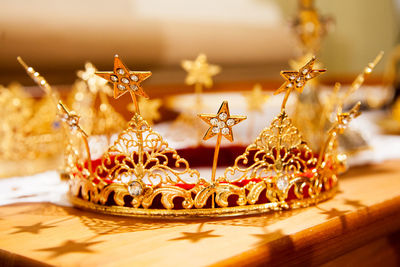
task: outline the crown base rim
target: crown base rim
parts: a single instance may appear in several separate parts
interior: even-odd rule
[[[322,192],[315,198],[309,198],[301,200],[294,200],[287,202],[277,202],[251,205],[217,208],[187,209],[174,210],[162,209],[148,209],[117,206],[108,206],[97,204],[84,200],[69,193],[67,195],[70,202],[74,207],[85,210],[103,214],[121,216],[127,217],[146,218],[171,219],[191,219],[212,218],[231,217],[262,214],[270,212],[308,207],[327,200],[331,198],[336,194],[338,187],[336,186],[327,191]]]

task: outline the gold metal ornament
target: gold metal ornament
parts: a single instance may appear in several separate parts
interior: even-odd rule
[[[321,16],[318,12],[314,5],[314,0],[299,0],[299,9],[298,13],[293,22],[293,27],[300,41],[302,47],[303,53],[311,53],[316,54],[320,48],[321,44],[323,38],[329,30],[330,27],[333,23],[333,19],[328,16]]]
[[[58,97],[43,77],[31,67],[29,67],[19,56],[17,59],[27,72],[30,77],[36,82],[45,93],[41,99],[37,100],[24,90],[22,86],[18,84],[11,84],[7,87],[0,86],[0,170],[0,177],[17,176],[27,175],[51,169],[56,169],[60,163],[60,151],[63,147],[62,142],[62,134],[56,114],[57,110],[54,103]],[[25,168],[20,168],[22,164]]]
[[[209,115],[200,113],[199,117],[210,126],[204,137],[205,140],[217,135],[211,177],[202,177],[199,171],[191,168],[188,161],[180,157],[176,150],[170,147],[161,135],[154,131],[137,111],[133,116],[126,130],[122,131],[117,138],[100,159],[94,159],[93,172],[88,171],[89,165],[86,161],[78,162],[74,172],[70,173],[70,189],[69,198],[75,206],[99,212],[117,215],[144,217],[175,218],[214,217],[256,214],[269,211],[303,207],[315,204],[333,196],[337,187],[337,173],[341,170],[342,162],[337,153],[337,137],[353,118],[359,115],[359,104],[348,113],[338,112],[336,122],[327,135],[323,151],[315,155],[285,112],[285,103],[292,89],[286,87],[288,80],[284,84],[286,94],[281,112],[272,122],[270,126],[261,131],[255,141],[248,146],[243,154],[236,158],[234,165],[227,168],[221,176],[216,176],[219,147],[223,136],[229,140],[233,140],[232,127],[245,119],[245,116],[230,116],[228,102],[223,102],[217,114]],[[296,72],[297,76],[310,74],[315,78],[321,71],[310,68],[302,74]]]
[[[215,177],[218,159],[218,156],[222,138],[222,136],[231,142],[233,142],[233,134],[232,127],[246,119],[246,116],[231,116],[229,109],[228,102],[224,101],[221,105],[216,115],[208,114],[199,114],[198,116],[206,123],[210,126],[202,140],[207,140],[216,135],[217,135],[217,142],[215,148],[212,171],[211,181],[215,183]]]
[[[96,75],[97,70],[93,64],[88,61],[85,65],[85,70],[76,72],[79,78],[74,84],[72,93],[69,95],[68,104],[69,106],[83,117],[81,124],[87,133],[95,135],[105,135],[109,137],[113,134],[120,132],[126,126],[127,122],[122,115],[118,113],[110,103],[108,99],[109,96],[113,96],[113,91],[106,80]]]
[[[159,110],[162,104],[162,100],[160,99],[148,99],[140,98],[138,103],[140,111],[141,116],[151,125],[153,125],[155,121],[160,119],[161,115]],[[135,107],[133,103],[129,103],[131,104],[128,104],[127,109],[132,112],[135,112]]]
[[[282,104],[282,109],[285,109],[286,104],[289,96],[292,91],[296,90],[301,93],[303,90],[307,82],[308,81],[318,76],[322,73],[326,71],[325,69],[312,69],[315,62],[316,58],[312,57],[304,66],[297,71],[281,71],[280,75],[286,80],[284,84],[277,90],[275,91],[274,95],[284,92],[286,93]]]
[[[138,95],[143,97],[148,98],[148,95],[144,92],[142,88],[141,83],[153,74],[149,71],[130,71],[124,64],[118,56],[119,55],[114,55],[114,67],[112,72],[96,72],[95,74],[105,79],[113,84],[114,88],[114,98],[118,98],[128,92],[129,92],[131,96],[136,109],[135,113],[140,113],[138,103],[136,97]]]
[[[261,112],[263,108],[264,103],[269,99],[269,95],[268,95],[264,93],[260,84],[256,84],[253,88],[251,92],[247,93],[244,93],[243,96],[245,97],[248,111],[254,111]]]

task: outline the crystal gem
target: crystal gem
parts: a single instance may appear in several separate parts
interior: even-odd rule
[[[134,84],[130,85],[130,87],[133,91],[137,91],[138,89],[139,88],[135,85]]]
[[[235,120],[233,119],[228,119],[226,123],[228,126],[233,126],[235,124]]]
[[[290,80],[294,80],[295,78],[295,76],[293,75],[289,77]]]
[[[210,119],[210,121],[211,125],[216,126],[218,123],[218,119],[217,118],[214,118]]]
[[[222,134],[226,135],[229,134],[229,128],[223,128],[222,130]]]
[[[111,75],[111,77],[110,77],[113,82],[117,82],[118,81],[118,77],[115,75]]]
[[[219,121],[217,125],[219,128],[224,128],[225,126],[225,122],[223,121]]]
[[[126,89],[127,88],[123,85],[122,84],[118,84],[118,86],[117,86],[119,90],[121,90],[122,91]]]
[[[128,82],[130,81],[126,78],[122,78],[121,81],[126,84],[130,83]]]
[[[131,75],[130,78],[131,80],[137,82],[138,81],[138,77],[135,75]]]
[[[304,74],[306,74],[308,71],[308,69],[305,69],[301,72]]]
[[[141,195],[143,190],[142,185],[137,181],[133,181],[129,184],[128,188],[128,192],[129,190],[130,195],[136,197]]]
[[[217,127],[213,127],[212,130],[213,133],[215,134],[219,133],[219,128]]]
[[[301,81],[301,77],[298,77],[296,81],[298,82]]]
[[[307,74],[306,77],[307,79],[311,79],[312,78],[310,74]]]
[[[289,181],[287,176],[282,176],[278,177],[278,178],[276,182],[276,184],[279,190],[283,191],[286,190],[289,185]]]
[[[288,83],[287,86],[287,88],[289,88],[293,87],[293,84],[292,83]]]
[[[227,114],[223,112],[219,114],[219,119],[222,120],[226,120],[227,118]]]
[[[117,73],[121,75],[124,75],[125,73],[125,72],[122,68],[118,68],[120,69],[117,69]]]
[[[298,84],[295,86],[300,87],[304,84],[302,82],[298,82],[300,83],[296,83]]]

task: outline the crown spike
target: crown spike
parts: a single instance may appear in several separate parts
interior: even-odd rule
[[[93,173],[90,148],[88,142],[88,137],[87,133],[83,130],[79,124],[80,117],[73,112],[68,110],[61,100],[60,99],[57,106],[61,114],[63,114],[62,119],[69,127],[73,133],[76,129],[80,134],[84,142],[85,148],[87,154],[87,158],[88,166],[90,174],[94,174]]]
[[[122,61],[117,54],[114,57],[114,64],[113,71],[111,72],[98,71],[95,74],[105,79],[110,82],[114,85],[114,98],[118,98],[120,97],[129,91],[130,94],[135,107],[135,113],[140,114],[140,110],[136,96],[141,96],[147,98],[149,98],[142,88],[141,83],[142,82],[151,76],[152,73],[149,71],[130,71]]]
[[[326,69],[313,69],[313,66],[317,57],[313,56],[306,64],[297,71],[280,71],[280,75],[286,80],[278,90],[276,90],[274,94],[276,95],[282,92],[285,92],[283,103],[282,101],[281,111],[284,112],[288,98],[292,91],[296,90],[301,93],[305,86],[308,81],[318,76],[322,73],[326,71]]]
[[[222,136],[223,136],[228,140],[232,142],[233,140],[233,134],[232,127],[237,124],[246,119],[246,116],[231,116],[229,110],[228,101],[223,101],[216,115],[210,114],[199,114],[198,116],[206,123],[210,126],[202,140],[207,140],[216,135],[217,135],[217,140],[214,153],[212,172],[212,176],[211,178],[212,182],[215,182],[215,177],[218,159],[218,157]]]
[[[54,94],[52,89],[50,85],[45,79],[44,77],[40,75],[40,73],[34,70],[33,67],[28,66],[19,55],[17,58],[17,60],[22,66],[26,71],[27,73],[31,78],[45,93],[49,95],[54,102],[57,103],[58,99],[57,98]]]

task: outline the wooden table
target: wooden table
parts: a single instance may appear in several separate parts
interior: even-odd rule
[[[310,208],[255,216],[213,220],[181,221],[157,221],[101,215],[46,203],[29,203],[8,205],[0,207],[0,265],[10,266],[17,265],[29,265],[88,266],[182,266],[250,264],[287,265],[297,264],[310,265],[324,264],[335,266],[345,263],[351,266],[374,266],[379,265],[392,266],[400,264],[400,161],[390,161],[379,165],[356,168],[351,170],[341,178],[339,194],[333,199]]]

